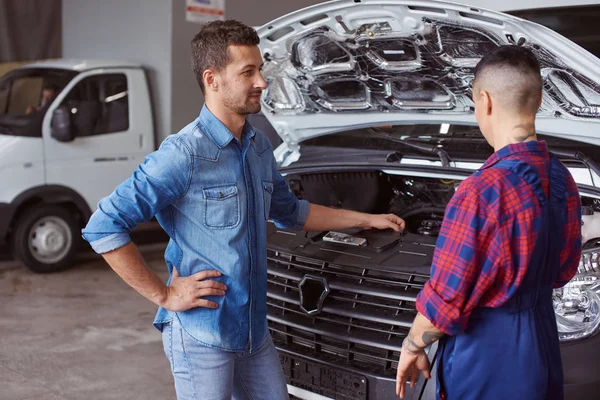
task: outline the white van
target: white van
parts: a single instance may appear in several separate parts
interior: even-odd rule
[[[56,60],[28,64],[10,72],[0,78],[0,241],[7,240],[11,246],[13,255],[35,272],[51,272],[71,265],[80,240],[80,229],[84,226],[100,199],[108,194],[134,170],[147,154],[155,149],[156,138],[147,77],[141,66],[122,61],[106,61]]]

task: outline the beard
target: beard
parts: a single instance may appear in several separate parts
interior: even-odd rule
[[[253,103],[249,97],[244,104],[238,104],[232,107],[230,107],[233,111],[241,115],[246,116],[251,114],[255,114],[261,111],[261,106],[260,102],[256,103]]]
[[[224,87],[226,95],[223,100],[223,104],[228,108],[234,112],[239,115],[246,116],[251,114],[255,114],[261,111],[261,106],[260,99],[257,103],[249,96],[260,93],[262,91],[255,91],[248,93],[244,99],[242,99],[238,96],[232,95],[229,89],[229,85],[225,85]]]

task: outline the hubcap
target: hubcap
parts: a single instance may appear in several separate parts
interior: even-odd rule
[[[63,259],[67,254],[71,247],[73,238],[68,224],[61,218],[54,216],[47,216],[37,221],[33,226],[29,235],[29,248],[30,252],[37,261],[48,264],[56,263]]]

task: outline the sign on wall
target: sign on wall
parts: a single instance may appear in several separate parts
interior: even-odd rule
[[[186,21],[202,23],[218,19],[223,20],[225,17],[225,0],[186,0]]]

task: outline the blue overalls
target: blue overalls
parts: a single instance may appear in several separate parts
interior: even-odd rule
[[[536,169],[519,160],[502,160],[492,167],[508,169],[522,178],[533,188],[542,208],[542,218],[535,223],[539,233],[529,267],[519,289],[504,305],[498,308],[478,308],[470,317],[466,330],[456,336],[447,336],[440,340],[437,393],[438,399],[459,400],[471,400],[505,399],[512,400],[563,399],[563,374],[556,320],[552,302],[552,285],[558,277],[560,265],[560,252],[563,246],[561,231],[567,219],[567,196],[565,186],[565,168],[551,155],[552,162],[548,165],[549,195],[545,194]]]

